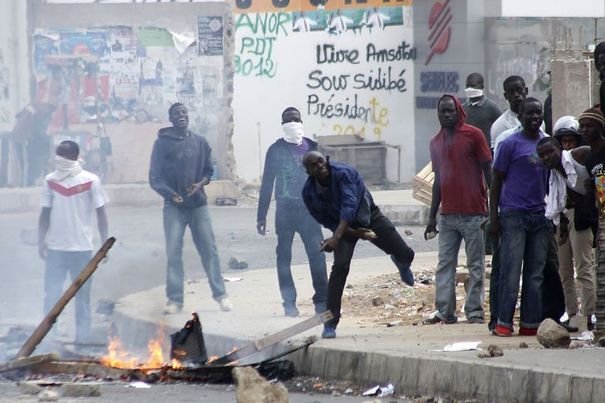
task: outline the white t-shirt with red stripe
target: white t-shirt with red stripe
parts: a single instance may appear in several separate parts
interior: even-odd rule
[[[79,174],[65,179],[59,182],[50,180],[50,174],[45,177],[41,206],[45,208],[50,208],[50,226],[46,238],[48,248],[52,250],[65,251],[93,251],[93,216],[97,208],[104,206],[109,201],[103,190],[99,178],[94,174],[83,170]]]

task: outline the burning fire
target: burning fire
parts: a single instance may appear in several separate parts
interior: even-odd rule
[[[129,369],[137,368],[142,369],[154,369],[169,365],[174,369],[183,368],[183,364],[174,358],[169,364],[165,361],[162,347],[163,341],[162,331],[158,331],[158,337],[149,341],[147,346],[148,350],[148,355],[147,359],[143,360],[127,351],[123,346],[118,337],[111,337],[109,341],[107,355],[101,358],[101,363],[114,368]]]

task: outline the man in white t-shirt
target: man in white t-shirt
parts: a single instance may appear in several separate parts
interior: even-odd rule
[[[46,315],[62,295],[62,288],[68,274],[71,280],[75,280],[91,258],[93,247],[93,212],[96,212],[99,233],[102,242],[108,238],[108,222],[104,206],[108,201],[97,176],[82,169],[78,161],[79,146],[74,141],[62,141],[56,149],[56,170],[45,177],[39,222],[39,256],[46,261],[44,311]],[[76,294],[76,342],[84,342],[89,338],[91,326],[90,299],[91,281],[87,281]]]

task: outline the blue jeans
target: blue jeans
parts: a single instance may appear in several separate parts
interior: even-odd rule
[[[485,245],[484,234],[480,224],[487,218],[481,215],[464,215],[453,214],[449,215],[441,215],[439,222],[439,261],[436,271],[436,307],[438,311],[435,315],[444,321],[456,321],[456,289],[455,274],[461,242],[464,238],[467,260],[467,267],[469,274],[469,282],[464,309],[467,318],[484,318],[483,306],[484,296],[485,254]]]
[[[521,302],[520,326],[526,328],[537,328],[542,320],[542,287],[549,243],[552,232],[552,226],[541,211],[535,213],[519,211],[511,211],[500,214],[501,237],[500,252],[501,252],[499,285],[498,324],[513,329],[513,318],[519,290],[519,283],[523,274]]]
[[[166,243],[167,265],[167,272],[166,293],[169,301],[182,305],[184,298],[184,275],[182,258],[183,240],[186,227],[189,226],[194,243],[200,257],[202,265],[206,273],[211,290],[213,298],[218,301],[226,296],[224,282],[220,268],[220,263],[214,236],[208,206],[193,208],[180,208],[169,202],[165,202],[163,212],[164,230]]]
[[[276,231],[278,242],[276,249],[276,260],[279,286],[284,306],[296,306],[297,294],[291,271],[292,245],[294,236],[297,231],[305,247],[309,263],[315,293],[312,299],[315,307],[315,312],[324,312],[326,308],[328,281],[325,254],[319,250],[323,237],[320,226],[312,217],[304,205],[296,206],[284,206],[278,205],[276,211]]]
[[[63,286],[68,274],[72,283],[91,259],[92,251],[79,251],[73,252],[67,251],[49,250],[46,259],[44,311],[45,315],[52,309],[63,293]],[[84,283],[78,291],[75,297],[76,341],[85,341],[90,337],[91,323],[90,298],[91,282],[91,278]]]

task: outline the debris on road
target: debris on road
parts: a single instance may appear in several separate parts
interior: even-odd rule
[[[363,396],[373,396],[381,398],[386,397],[392,396],[394,393],[394,387],[391,383],[387,385],[382,387],[378,385],[365,391],[362,395]]]
[[[496,345],[489,345],[487,351],[483,351],[477,354],[479,355],[476,355],[480,358],[485,358],[500,357],[504,355],[502,348]]]
[[[288,403],[288,392],[286,388],[281,382],[271,383],[261,376],[255,369],[248,367],[237,367],[233,369],[233,377],[237,383],[236,398],[237,403],[250,403],[263,402]]]
[[[446,345],[443,349],[439,350],[432,350],[430,351],[449,352],[473,351],[479,349],[479,344],[481,344],[481,341],[471,341],[469,342],[458,342]]]
[[[248,264],[246,260],[242,258],[236,257],[231,257],[229,260],[228,265],[230,269],[237,270],[243,270],[248,268]]]
[[[541,323],[537,331],[537,340],[544,348],[568,348],[571,341],[568,331],[562,326],[553,320],[548,318]]]

